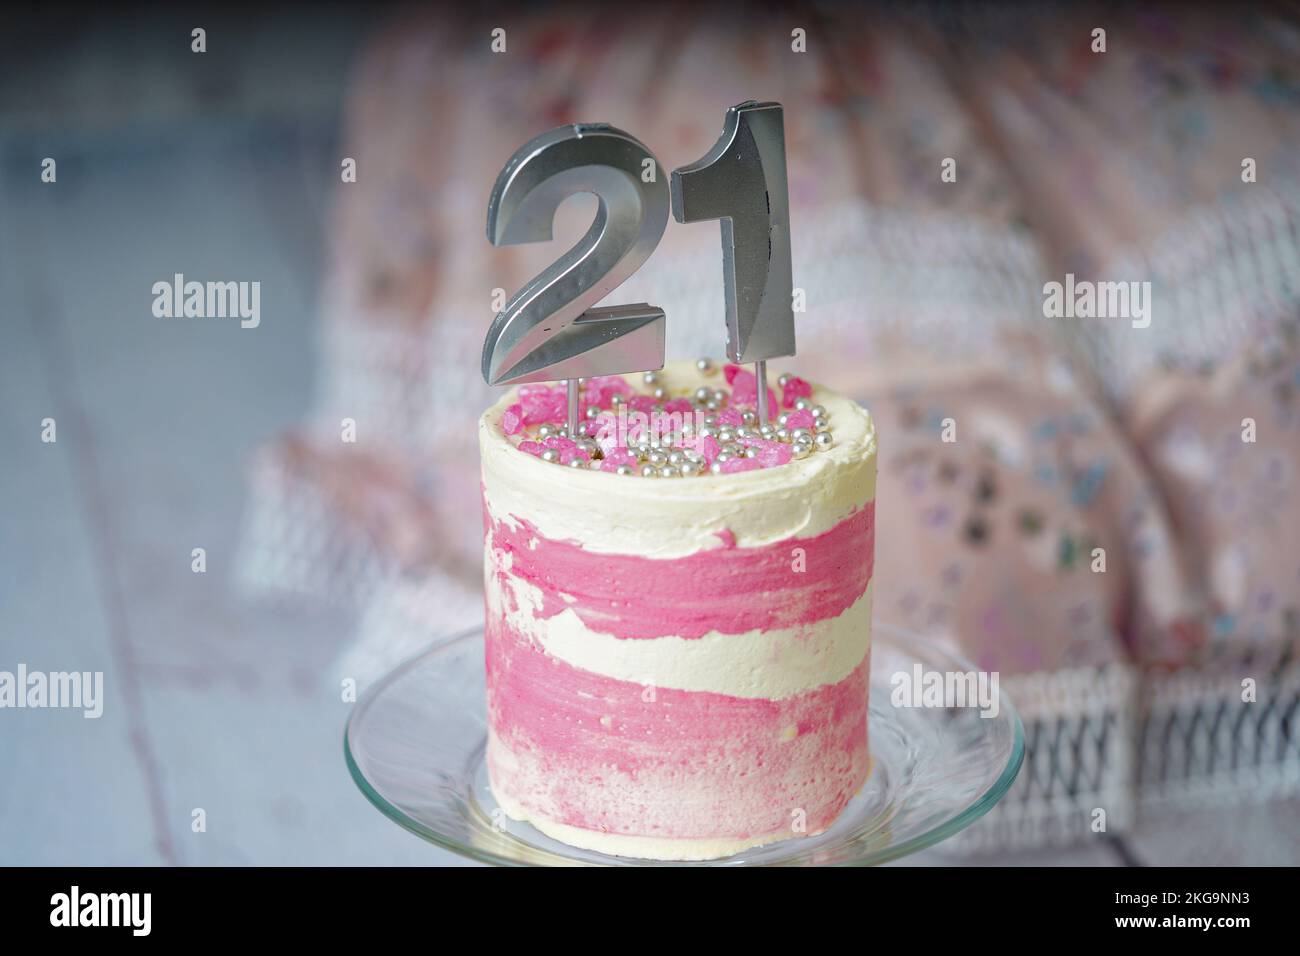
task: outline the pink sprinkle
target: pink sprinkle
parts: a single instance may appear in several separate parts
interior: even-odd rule
[[[519,392],[523,414],[524,425],[561,422],[567,417],[567,401],[564,388],[544,385],[523,385]]]
[[[603,453],[607,453],[618,445],[618,420],[610,412],[604,412],[594,422],[594,429],[591,422],[588,426],[588,434],[593,437],[601,449]]]
[[[693,410],[693,404],[689,399],[683,398],[678,398],[667,401],[664,405],[664,412],[668,414],[680,413],[683,414],[690,414]]]
[[[633,390],[623,377],[616,375],[595,376],[587,380],[587,388],[595,387],[611,393],[616,393],[626,396],[630,396]]]
[[[705,459],[708,464],[712,465],[717,456],[721,450],[719,442],[712,436],[706,436],[695,441],[695,448]]]
[[[502,426],[506,435],[514,435],[520,432],[523,428],[523,409],[521,405],[517,403],[508,407],[503,415],[502,420]]]
[[[729,386],[733,385],[736,378],[739,374],[745,371],[741,366],[729,363],[724,366],[724,375]]]
[[[785,427],[790,430],[801,427],[804,428],[812,429],[815,423],[813,414],[810,410],[803,409],[789,412],[787,416],[787,423]]]
[[[546,448],[539,442],[526,440],[519,442],[518,449],[538,457]]]
[[[734,458],[722,463],[721,467],[723,472],[728,474],[752,471],[760,469],[762,466],[757,459],[741,458]]]
[[[612,471],[623,465],[634,466],[638,463],[637,456],[624,446],[611,449],[605,453],[602,469],[608,471]]]
[[[732,402],[738,404],[753,405],[757,403],[757,379],[754,373],[737,366],[728,366],[729,369],[734,368],[734,373],[729,373],[728,377],[732,384]],[[769,386],[768,391],[769,406],[775,406],[775,393]]]
[[[620,376],[597,376],[588,380],[585,385],[585,392],[587,400],[592,404],[603,409],[611,406],[613,396],[617,394],[626,397],[633,394],[632,387]]]
[[[796,376],[791,376],[784,387],[782,397],[782,408],[793,408],[797,399],[811,397],[812,391],[810,383]]]
[[[763,468],[768,468],[786,464],[792,460],[792,451],[791,447],[780,442],[760,440],[757,460]]]

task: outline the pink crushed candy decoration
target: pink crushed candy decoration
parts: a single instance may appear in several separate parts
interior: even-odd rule
[[[610,451],[618,446],[618,418],[609,412],[602,412],[596,419],[588,421],[588,435],[597,442],[603,454],[608,455]]]
[[[758,449],[757,460],[763,468],[774,467],[788,463],[792,460],[793,454],[790,446],[778,441],[756,438],[744,439],[744,445]]]
[[[723,473],[730,474],[758,470],[764,466],[760,463],[758,459],[742,458],[735,458],[727,460],[721,464],[721,469]]]
[[[706,436],[696,440],[696,449],[704,458],[707,464],[711,466],[714,462],[721,449],[719,442],[712,436]]]
[[[523,385],[519,391],[520,405],[523,412],[523,424],[528,425],[564,422],[567,417],[567,398],[563,385],[555,388],[545,385]]]
[[[728,408],[719,412],[717,416],[719,424],[731,427],[739,427],[743,425],[743,418],[741,413],[738,409],[732,408]]]
[[[670,400],[664,403],[663,409],[666,414],[679,414],[688,415],[692,413],[694,409],[693,403],[688,398],[680,398]]]
[[[523,430],[524,424],[524,415],[522,405],[517,403],[508,407],[503,415],[502,420],[502,426],[506,435],[514,435]]]
[[[697,451],[705,460],[706,464],[711,465],[721,450],[719,442],[712,436],[689,436],[680,443],[683,448]]]
[[[733,403],[743,405],[755,405],[757,401],[757,379],[754,373],[740,366],[729,364],[723,368],[728,382],[732,387],[731,399]],[[768,391],[769,407],[774,407],[776,403],[775,393],[769,386]]]
[[[657,410],[658,402],[652,395],[635,395],[627,400],[627,404],[632,410],[649,414]]]
[[[788,413],[785,427],[791,430],[798,428],[803,428],[812,429],[815,424],[814,416],[811,411],[804,409],[802,410],[796,410]]]
[[[812,394],[812,388],[809,382],[796,376],[791,375],[783,386],[782,401],[782,408],[794,408],[796,400],[800,398],[810,398]]]
[[[546,448],[539,442],[526,440],[519,442],[518,449],[538,457]]]
[[[639,463],[637,456],[625,447],[615,447],[605,453],[601,470],[608,471],[615,471],[621,466],[635,466]]]

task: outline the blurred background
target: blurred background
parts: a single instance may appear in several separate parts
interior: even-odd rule
[[[648,10],[489,4],[474,12],[348,6],[241,13],[162,7],[27,14],[0,35],[0,667],[105,672],[104,717],[91,722],[75,711],[0,710],[0,864],[359,864],[456,862],[386,822],[358,793],[342,764],[343,679],[366,684],[431,641],[479,620],[481,544],[473,421],[492,397],[477,368],[495,289],[511,293],[586,229],[594,207],[580,196],[562,206],[553,243],[494,250],[482,235],[486,200],[500,166],[531,135],[567,121],[611,121],[651,146],[666,171],[700,157],[719,135],[724,109],[749,98],[785,104],[795,285],[807,293],[793,368],[868,403],[881,436],[876,618],[952,643],[982,668],[997,669],[1025,719],[1029,759],[1010,797],[959,842],[912,858],[921,863],[1298,864],[1300,856],[1300,375],[1300,24],[1288,5],[1222,14],[1207,6],[665,5]],[[668,311],[670,358],[722,353],[717,229],[670,224],[659,250],[611,301],[654,301]],[[152,287],[180,273],[190,280],[260,282],[260,321],[156,318]],[[1076,279],[1150,282],[1151,321],[1045,317],[1043,284]],[[1105,835],[1087,826],[1097,806],[1109,813]],[[944,420],[957,422],[958,441],[940,441]]]

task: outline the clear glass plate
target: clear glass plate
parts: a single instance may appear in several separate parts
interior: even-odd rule
[[[820,835],[792,839],[704,863],[660,863],[609,856],[567,846],[498,813],[488,784],[485,764],[486,724],[482,629],[451,637],[402,665],[375,684],[356,705],[345,729],[344,750],[349,771],[366,797],[393,821],[434,844],[479,861],[504,865],[872,865],[895,859],[942,841],[986,814],[1005,794],[1018,773],[1024,753],[1022,724],[1006,695],[1001,695],[997,717],[982,717],[975,708],[904,708],[892,706],[890,676],[920,664],[925,671],[974,671],[974,666],[930,641],[877,624],[873,634],[869,735],[873,772],[833,826]]]

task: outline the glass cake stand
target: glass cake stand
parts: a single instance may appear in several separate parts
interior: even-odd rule
[[[365,796],[392,821],[432,843],[478,861],[503,865],[872,865],[895,859],[942,841],[979,819],[1003,797],[1018,773],[1024,755],[1022,724],[1006,695],[1001,695],[998,716],[983,718],[975,708],[901,708],[891,705],[891,675],[921,666],[926,672],[974,671],[974,667],[937,644],[879,624],[873,632],[869,735],[873,772],[831,828],[817,836],[796,838],[702,863],[663,863],[610,856],[567,846],[499,813],[487,780],[483,634],[481,628],[446,639],[376,682],[355,706],[345,730],[344,749],[348,769]]]

